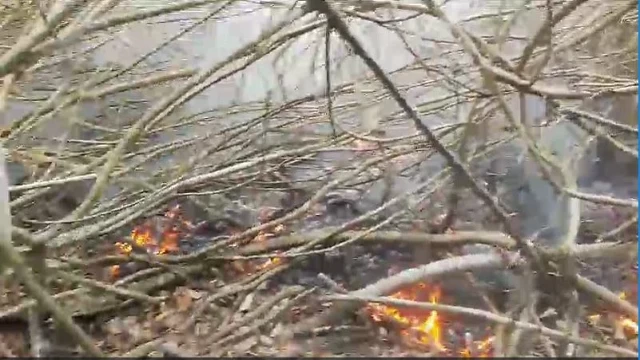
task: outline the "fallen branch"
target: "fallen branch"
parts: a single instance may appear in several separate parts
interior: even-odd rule
[[[328,244],[341,242],[353,237],[357,237],[364,242],[408,244],[419,246],[434,246],[451,247],[478,244],[488,245],[507,250],[512,250],[515,246],[515,241],[502,232],[492,231],[460,231],[448,234],[431,234],[422,232],[378,231],[368,234],[364,231],[346,231],[334,235],[328,240]],[[252,259],[282,257],[282,255],[269,252],[284,250],[303,245],[326,237],[334,232],[334,228],[330,227],[304,234],[298,233],[269,239],[256,243],[252,243],[237,251],[237,255],[225,256],[215,256],[210,258],[218,260],[248,260]],[[576,255],[581,259],[614,258],[621,256],[627,256],[635,251],[635,244],[622,244],[615,242],[577,245]],[[114,257],[105,257],[104,261],[117,259]],[[553,252],[545,252],[547,256],[553,256]],[[265,254],[258,257],[257,254]]]
[[[296,286],[286,288],[258,307],[253,311],[242,318],[241,320],[221,328],[206,340],[206,343],[215,343],[223,339],[250,322],[262,316],[280,302],[288,297],[297,295],[303,292],[304,288]]]
[[[511,325],[524,330],[534,331],[550,338],[559,339],[565,339],[573,343],[585,346],[599,349],[624,356],[632,356],[637,357],[638,353],[621,347],[603,344],[597,341],[585,339],[568,335],[560,331],[552,329],[542,326],[515,320],[487,311],[457,306],[438,304],[397,299],[386,297],[379,297],[359,295],[333,295],[324,297],[323,300],[374,303],[384,304],[396,307],[402,307],[417,308],[432,311],[462,315],[479,318],[499,324],[506,325]]]
[[[37,300],[44,310],[48,311],[56,322],[65,332],[91,356],[100,357],[104,357],[104,355],[91,338],[75,323],[70,315],[56,303],[53,297],[41,286],[21,255],[14,247],[11,241],[11,214],[9,206],[9,186],[8,175],[5,164],[6,155],[3,147],[0,151],[0,230],[0,259],[5,267],[13,268],[14,273],[23,284],[27,293]]]
[[[335,242],[343,241],[353,237],[360,236],[360,241],[369,242],[397,243],[421,245],[460,246],[471,244],[485,244],[507,249],[511,249],[515,246],[515,242],[507,235],[501,232],[483,231],[462,231],[449,234],[430,234],[422,232],[379,231],[361,236],[364,231],[347,231],[334,235],[330,241]],[[306,244],[320,238],[324,237],[332,232],[333,228],[324,228],[321,230],[303,234],[296,234],[269,239],[256,243],[249,244],[238,251],[238,255],[245,256],[270,252],[276,250],[283,250]]]
[[[590,294],[608,303],[616,310],[621,312],[630,317],[636,322],[638,319],[638,310],[637,306],[631,304],[606,288],[588,279],[578,275],[575,279],[576,287],[582,291]]]
[[[260,328],[272,322],[280,316],[287,310],[314,291],[315,289],[304,290],[300,289],[299,290],[290,292],[289,296],[295,295],[294,299],[284,299],[280,305],[270,304],[269,310],[266,314],[262,313],[260,319],[250,326],[245,325],[236,332],[220,340],[213,344],[213,347],[219,349],[209,355],[209,356],[216,357],[223,356],[228,350],[229,343],[241,341],[249,335],[257,333]]]
[[[375,283],[350,293],[355,296],[378,296],[392,293],[408,285],[447,274],[484,269],[490,269],[505,268],[521,260],[519,256],[505,252],[505,256],[494,254],[476,254],[457,257],[438,261],[419,267],[406,270],[387,278],[382,279]],[[342,318],[344,313],[355,311],[359,305],[349,304],[338,304],[315,317],[303,321],[292,328],[282,333],[281,339],[286,340],[308,332],[315,328],[338,321]]]
[[[127,358],[142,358],[147,356],[147,355],[155,350],[164,342],[164,338],[158,338],[139,345],[132,349],[122,355],[122,357]]]
[[[11,307],[1,312],[0,313],[0,322],[6,319],[14,318],[21,314],[24,314],[29,309],[37,304],[37,301],[31,299],[27,299],[19,304]],[[87,289],[73,289],[56,294],[51,296],[56,300],[59,300],[70,297],[75,295],[79,295],[87,292]]]
[[[249,291],[254,289],[265,281],[278,274],[290,266],[287,264],[281,264],[281,265],[268,270],[263,273],[250,277],[242,281],[238,284],[234,284],[230,286],[225,287],[222,291],[212,294],[205,298],[201,305],[195,308],[190,317],[189,320],[182,324],[178,329],[179,331],[184,332],[196,323],[201,314],[209,307],[212,302],[244,291]]]
[[[418,114],[409,104],[383,70],[371,57],[356,38],[351,33],[346,23],[342,20],[337,12],[324,0],[307,0],[308,7],[325,15],[328,22],[350,46],[358,57],[362,59],[405,113],[413,122],[416,129],[422,133],[437,153],[443,157],[463,184],[467,185],[476,196],[481,199],[501,223],[507,233],[513,238],[524,255],[533,262],[535,267],[542,269],[542,265],[538,257],[529,244],[517,235],[511,224],[510,217],[488,190],[473,177],[463,163],[440,142],[430,128],[423,123]],[[431,11],[435,11],[435,6],[431,1],[428,6]]]
[[[357,296],[381,296],[394,293],[403,288],[419,282],[431,281],[441,276],[470,271],[507,269],[521,265],[524,259],[516,253],[498,249],[495,253],[485,253],[460,256],[437,261],[418,267],[405,270],[394,275],[380,280],[361,289],[351,292],[350,295]],[[315,328],[340,320],[344,313],[355,311],[357,307],[352,304],[338,304],[317,316],[301,322],[291,329],[282,333],[282,339],[288,339],[308,332]],[[601,252],[602,248],[586,245],[582,246],[577,245],[574,254],[577,258],[586,255],[594,256]],[[618,248],[619,244],[612,244],[611,248]],[[616,302],[625,301],[616,297]],[[624,312],[632,317],[633,313]],[[629,309],[630,303],[625,309]],[[608,296],[603,299],[611,298]]]
[[[52,296],[56,300],[65,300],[64,304],[69,308],[72,317],[88,316],[126,306],[134,301],[152,303],[159,301],[160,297],[152,297],[146,294],[168,286],[183,279],[174,273],[167,273],[157,268],[151,268],[140,271],[118,281],[112,285],[104,284],[98,285],[90,280],[84,279],[92,284],[85,284],[94,287],[99,287],[103,291],[107,292],[100,297],[96,298],[88,295],[90,289],[80,288],[59,293]],[[24,316],[27,310],[35,305],[34,300],[26,300],[19,304],[0,312],[0,320],[19,318]],[[182,272],[188,274],[202,273],[204,265],[190,265],[182,268]],[[125,284],[130,284],[127,289],[121,288]],[[124,301],[117,299],[123,297]],[[148,278],[142,278],[144,274]],[[74,277],[74,281],[79,280]]]
[[[112,285],[89,279],[62,271],[58,271],[57,275],[66,280],[104,291],[116,295],[137,300],[145,303],[156,304],[160,304],[164,299],[160,297],[154,297],[137,291],[129,290]]]

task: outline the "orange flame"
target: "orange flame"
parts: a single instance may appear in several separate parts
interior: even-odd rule
[[[627,317],[621,316],[617,319],[624,330],[632,332],[633,335],[637,337],[638,335],[638,326],[637,322]],[[621,292],[619,295],[619,299],[626,300],[627,296],[625,292]]]
[[[123,255],[128,255],[132,253],[135,248],[143,249],[151,254],[157,255],[161,255],[178,252],[179,248],[179,244],[182,232],[193,228],[192,224],[183,218],[179,205],[176,205],[165,213],[163,217],[149,219],[134,228],[129,235],[129,241],[115,243],[116,252]],[[121,269],[119,265],[115,265],[110,268],[110,274],[112,278],[120,277]]]
[[[401,333],[405,341],[426,345],[433,351],[450,355],[457,354],[462,357],[490,357],[492,353],[494,337],[489,337],[483,340],[475,341],[471,339],[464,345],[462,350],[452,352],[444,343],[443,337],[445,321],[437,311],[424,311],[412,309],[399,309],[392,306],[372,303],[368,307],[373,320],[379,322],[386,318],[391,319],[406,328]],[[428,298],[430,303],[437,304],[441,298],[441,289],[436,286],[429,286],[425,283],[421,283],[397,292],[390,296],[394,298],[417,301]]]
[[[628,318],[624,318],[620,320],[623,327],[623,328],[633,332],[633,333],[636,337],[638,334],[638,324],[634,321]]]
[[[254,241],[264,241],[273,236],[277,234],[282,233],[285,229],[285,225],[280,224],[273,228],[273,233],[268,233],[261,231],[254,239]],[[275,258],[271,258],[267,260],[256,268],[259,270],[263,270],[270,269],[282,263],[284,259],[276,257]]]
[[[270,269],[275,267],[283,262],[283,258],[274,257],[266,260],[254,261],[239,260],[231,263],[231,266],[238,272],[245,274],[251,274],[256,272]],[[267,240],[272,237],[285,231],[285,225],[279,224],[268,231],[264,230],[260,231],[250,242],[262,242]],[[267,219],[267,210],[263,210],[259,213],[265,218],[260,221]]]
[[[120,277],[120,266],[118,265],[114,265],[109,268],[109,274],[111,278],[112,279],[116,279]]]
[[[637,338],[638,334],[638,325],[636,321],[628,317],[611,312],[608,312],[604,314],[593,314],[588,316],[587,319],[592,326],[598,326],[602,324],[613,327],[613,330],[616,334],[616,336],[623,336],[629,340]],[[623,292],[618,295],[622,299],[626,299],[626,293]],[[617,332],[621,330],[621,334]]]
[[[494,335],[483,340],[477,341],[470,344],[467,344],[464,349],[459,352],[461,357],[467,358],[474,357],[485,358],[491,356],[492,346],[495,339]]]
[[[374,320],[380,321],[385,317],[390,318],[407,327],[402,333],[406,336],[422,344],[428,345],[439,352],[443,352],[448,349],[443,345],[441,335],[441,325],[439,315],[437,311],[429,311],[428,315],[417,312],[410,312],[398,309],[390,306],[379,304],[369,304],[369,309]],[[391,296],[395,298],[409,300],[417,300],[420,294],[427,290],[427,284],[420,283],[416,288],[412,288],[399,291]],[[437,304],[440,297],[440,288],[434,288],[429,295],[430,303]]]

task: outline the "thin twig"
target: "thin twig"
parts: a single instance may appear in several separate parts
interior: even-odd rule
[[[603,344],[597,341],[585,339],[565,334],[563,332],[532,324],[518,321],[483,310],[447,305],[397,299],[389,297],[379,297],[355,295],[337,295],[327,296],[322,299],[326,300],[377,303],[399,307],[417,308],[426,310],[463,315],[479,318],[499,324],[508,325],[512,325],[527,330],[537,332],[545,336],[556,339],[567,339],[574,343],[589,347],[600,349],[609,352],[626,356],[637,356],[637,352],[616,346]]]
[[[90,355],[98,357],[104,357],[104,355],[89,336],[77,325],[74,322],[70,315],[63,310],[43,287],[38,282],[21,255],[14,247],[11,241],[11,213],[9,207],[9,185],[7,171],[5,165],[5,152],[3,148],[0,148],[0,228],[4,230],[0,235],[0,257],[4,266],[13,268],[15,274],[22,283],[29,294],[38,301],[42,308],[50,312],[53,318],[70,337],[75,341]]]

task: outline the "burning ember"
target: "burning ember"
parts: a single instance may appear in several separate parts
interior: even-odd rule
[[[426,314],[414,311],[407,311],[403,309],[398,309],[388,306],[380,304],[370,304],[373,319],[377,321],[382,321],[384,317],[393,319],[400,324],[407,326],[408,329],[403,330],[403,335],[412,336],[411,331],[415,332],[417,339],[420,343],[429,345],[440,351],[447,351],[441,340],[441,327],[437,311],[431,311]],[[409,289],[398,292],[391,296],[395,298],[409,300],[418,300],[418,293],[423,293],[428,287],[424,284],[419,284],[417,289]],[[437,303],[440,296],[439,288],[434,290],[429,296],[431,303]]]
[[[626,330],[631,331],[633,336],[637,337],[638,335],[638,326],[637,322],[633,321],[632,319],[621,316],[620,316],[618,320],[621,326]],[[626,300],[626,293],[623,292],[619,294],[620,299]]]
[[[431,352],[441,355],[445,355],[461,357],[492,357],[493,351],[494,336],[489,336],[482,340],[474,341],[471,333],[466,332],[463,336],[455,336],[464,340],[455,345],[443,338],[443,334],[457,334],[458,332],[452,328],[446,329],[445,324],[456,324],[450,319],[445,319],[436,311],[430,311],[418,309],[397,308],[387,305],[372,303],[368,305],[369,314],[374,321],[379,322],[391,321],[401,327],[400,335],[404,343],[428,348]],[[588,317],[589,322],[594,326],[604,325],[611,327],[616,339],[623,339],[632,340],[638,337],[638,324],[631,318],[611,313],[604,315],[596,314]],[[400,291],[390,296],[399,299],[417,301],[428,301],[436,305],[441,298],[441,288],[422,283]],[[620,293],[620,298],[625,299],[626,293]]]
[[[620,338],[633,339],[638,337],[638,324],[633,319],[623,316],[611,313],[607,313],[606,315],[596,314],[590,315],[588,318],[590,325],[597,326],[607,322],[612,325],[616,338]],[[623,301],[628,296],[623,292],[618,295]]]
[[[240,262],[236,262],[236,268],[241,271],[247,273],[252,273],[257,271],[261,271],[265,270],[270,269],[282,263],[283,259],[281,258],[271,258],[264,261],[252,262],[248,262],[244,261]],[[285,231],[285,226],[281,224],[274,227],[270,232],[263,230],[258,233],[252,240],[252,242],[260,242],[265,241],[270,238]]]
[[[457,322],[436,311],[402,308],[379,304],[369,304],[367,308],[372,319],[377,322],[391,322],[401,327],[400,335],[405,343],[427,349],[436,354],[463,357],[488,357],[493,355],[494,337],[488,336],[480,340],[474,340],[471,334],[457,327]],[[174,254],[181,252],[181,242],[198,227],[185,219],[179,206],[175,206],[162,215],[153,217],[134,227],[127,238],[115,243],[117,253],[127,255],[138,252],[156,255]],[[613,328],[616,338],[635,339],[638,335],[638,323],[632,319],[618,314],[608,312],[601,314],[595,314],[588,317],[589,322],[594,326],[605,324]],[[429,284],[421,283],[397,292],[391,296],[398,299],[418,301],[427,301],[433,304],[439,303],[442,298],[441,287]],[[273,268],[283,263],[286,259],[274,257],[267,259],[233,261],[230,265],[243,274],[253,273]],[[250,241],[254,242],[262,242],[287,231],[286,227],[281,224],[272,228],[261,231]],[[123,265],[114,265],[110,270],[112,279],[120,277]],[[629,295],[621,293],[620,298],[624,299]],[[635,297],[636,292],[631,292],[631,297]],[[460,340],[451,341],[452,337]]]
[[[183,234],[194,229],[194,225],[183,217],[180,206],[176,205],[161,216],[150,218],[140,225],[136,226],[131,232],[128,239],[114,243],[118,254],[128,255],[135,251],[141,251],[149,254],[160,255],[175,253],[179,251],[180,240]],[[121,274],[121,265],[115,265],[110,268],[111,278],[118,278]]]
[[[152,217],[133,229],[127,239],[115,243],[115,249],[118,254],[127,255],[135,252],[139,252],[156,255],[175,254],[180,252],[181,241],[200,227],[192,223],[184,218],[180,206],[176,205],[161,216]],[[272,258],[265,261],[242,261],[233,262],[233,266],[242,273],[250,273],[271,268],[281,263],[282,258]],[[260,231],[252,241],[265,241],[270,238],[285,231],[285,225],[278,225],[268,231]],[[110,275],[112,279],[119,278],[122,274],[122,265],[115,265],[110,268]]]
[[[400,309],[381,304],[369,304],[368,307],[373,320],[379,323],[389,318],[405,328],[400,332],[404,340],[411,344],[416,344],[429,347],[433,352],[442,353],[452,353],[444,344],[442,338],[444,321],[438,312],[412,309]],[[417,301],[425,299],[434,304],[438,303],[441,297],[441,291],[439,287],[431,287],[426,284],[422,283],[400,291],[390,296],[399,299]],[[492,349],[493,337],[480,341],[474,341],[466,335],[464,349],[455,355],[466,357],[488,357]]]

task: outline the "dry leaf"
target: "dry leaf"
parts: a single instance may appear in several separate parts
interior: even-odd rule
[[[118,335],[122,333],[123,329],[123,325],[122,320],[118,318],[114,318],[106,323],[104,329],[108,334],[114,335]]]
[[[176,291],[174,295],[175,300],[178,311],[185,311],[189,309],[193,303],[193,299],[189,290],[189,289],[183,287],[179,287]]]
[[[202,293],[198,291],[191,289],[187,289],[187,290],[189,293],[190,297],[194,300],[198,300],[202,298]]]
[[[245,262],[241,261],[233,261],[231,264],[232,267],[235,271],[240,272],[242,273],[247,271],[246,264]]]
[[[185,316],[177,313],[172,313],[165,319],[164,323],[167,328],[173,329],[177,328],[185,322]]]
[[[280,233],[284,231],[285,230],[285,226],[282,224],[280,224],[276,226],[273,231],[277,234],[278,233]]]
[[[163,320],[173,312],[170,311],[163,311],[154,318],[155,321],[161,321]]]

